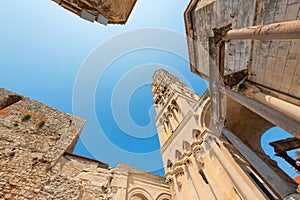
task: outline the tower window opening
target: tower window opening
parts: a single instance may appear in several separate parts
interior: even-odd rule
[[[172,168],[173,164],[169,159],[167,163],[167,168]]]

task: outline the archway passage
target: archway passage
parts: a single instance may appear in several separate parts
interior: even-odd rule
[[[269,144],[269,143],[277,140],[269,140],[265,145],[261,146],[262,136],[269,130],[276,126],[275,125],[262,116],[245,107],[234,100],[228,96],[227,100],[226,115],[226,122],[225,124],[226,128],[230,130],[249,151],[247,151],[248,155],[253,155],[255,159],[248,159],[249,164],[251,168],[259,177],[275,195],[283,197],[297,190],[298,184],[287,174],[285,170],[278,166],[278,162],[274,161],[273,158],[276,157],[273,152],[269,154],[264,151],[263,147],[266,146],[273,149]],[[275,179],[269,179],[269,174],[270,170]],[[246,152],[242,149],[238,149],[242,154]],[[285,163],[281,158],[277,158],[282,162],[280,163]],[[281,137],[279,140],[286,139]],[[274,135],[278,135],[278,133],[274,133]],[[292,137],[291,135],[286,137]],[[252,181],[256,182],[255,180]]]

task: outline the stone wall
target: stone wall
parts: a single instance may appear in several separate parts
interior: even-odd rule
[[[188,42],[191,65],[191,70],[208,80],[208,68],[209,64],[208,45],[209,37],[213,36],[212,28],[219,28],[231,23],[233,29],[238,29],[246,27],[261,25],[294,20],[299,20],[300,16],[300,0],[244,0],[192,0],[185,13]],[[285,100],[300,106],[300,88],[299,90],[300,74],[299,49],[300,40],[296,39],[274,40],[232,40],[226,43],[225,60],[225,75],[244,69],[248,69],[248,80],[260,85],[264,88],[272,88],[269,92],[283,100]]]
[[[136,0],[76,0],[78,1],[70,0],[52,0],[57,3],[64,8],[80,16],[81,16],[83,10],[87,12],[92,15],[91,17],[96,19],[93,19],[97,21],[98,14],[99,15],[104,16],[108,21],[109,24],[125,24],[136,2]]]
[[[124,200],[128,199],[128,192],[137,187],[141,187],[150,194],[152,199],[161,194],[169,194],[169,188],[164,182],[164,178],[138,170],[133,169],[128,165],[120,164],[117,168],[112,168],[103,162],[71,154],[75,146],[82,128],[83,128],[85,121],[69,114],[61,112],[46,105],[8,91],[0,88],[0,200],[5,199],[16,199],[20,200],[29,199],[63,199],[74,200],[80,199],[89,200],[93,199],[106,200]],[[144,184],[137,183],[137,180],[141,180]]]
[[[64,154],[66,150],[71,150],[74,145],[84,124],[84,120],[78,118],[68,114],[60,112],[48,106],[25,97],[21,97],[21,100],[5,107],[0,110],[0,197],[7,199],[31,199],[38,198],[45,190],[44,186],[48,184],[51,178],[51,171],[60,157]],[[14,94],[1,88],[0,93],[0,99],[2,102],[10,98]]]

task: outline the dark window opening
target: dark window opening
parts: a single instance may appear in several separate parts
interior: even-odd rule
[[[200,170],[199,173],[201,176],[203,180],[206,184],[209,184],[207,179],[203,171]]]

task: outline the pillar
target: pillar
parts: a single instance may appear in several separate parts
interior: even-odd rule
[[[238,192],[246,199],[264,199],[264,197],[260,191],[254,185],[244,173],[246,173],[241,170],[237,170],[234,165],[237,163],[230,162],[230,160],[222,151],[218,145],[216,145],[216,141],[211,137],[209,135],[207,142],[209,145],[211,150],[216,157],[219,162],[222,166],[228,177],[231,181],[235,188],[237,188]]]
[[[173,131],[176,129],[176,125],[174,121],[174,118],[173,118],[171,113],[168,113],[167,116],[168,121],[170,125],[170,130]]]
[[[158,127],[157,128],[159,136],[160,145],[162,146],[163,144],[166,140],[167,134],[166,136],[166,131],[164,126],[165,125],[160,123]]]
[[[191,159],[192,159],[189,164],[186,164],[186,169],[189,174],[190,174],[192,183],[196,193],[199,200],[205,200],[207,199],[214,200],[215,198],[212,193],[212,192],[205,182],[204,182],[198,172],[199,170],[195,163],[195,161],[192,157]]]
[[[226,34],[224,38],[224,40],[239,39],[300,39],[300,20],[294,20],[292,21],[288,21],[276,23],[265,25],[259,26],[255,26],[238,29],[233,30],[229,30]]]
[[[289,116],[295,120],[299,122],[300,122],[300,107],[290,103],[282,100],[278,98],[259,92],[254,94],[253,98],[259,102],[276,110],[285,114]]]
[[[249,98],[245,97],[245,96],[234,91],[230,89],[226,89],[226,94],[231,98],[245,107],[259,115],[272,123],[277,126],[279,126],[299,139],[300,139],[300,123],[292,118],[281,113],[258,102]]]
[[[191,174],[189,169],[187,168],[193,163],[189,162],[188,164],[185,160],[184,165],[184,175],[185,181],[187,184],[188,189],[189,187],[188,191],[190,192],[191,198],[192,199],[200,199],[196,190],[196,187],[200,187],[199,185],[195,185]]]
[[[179,191],[181,195],[181,198],[179,198],[183,200],[187,199],[185,200],[193,199],[190,194],[190,187],[189,189],[188,184],[186,180],[185,175],[182,168],[180,168],[180,171],[175,174],[177,175],[175,175],[178,182],[179,184],[180,182]]]
[[[172,178],[167,177],[167,182],[170,188],[170,190],[171,196],[173,200],[178,200],[177,196],[175,192],[174,179]]]
[[[179,124],[182,120],[182,119],[176,108],[171,109],[173,110],[173,113],[175,117],[178,121]]]
[[[207,186],[206,188],[209,188],[209,191],[211,191],[213,197],[215,197],[211,199],[222,199],[223,197],[223,196],[214,178],[214,172],[212,172],[206,164],[204,164],[208,159],[204,157],[207,157],[207,153],[202,147],[197,150],[193,152],[196,163],[198,167],[198,171],[197,171],[199,175],[202,180]],[[204,175],[207,180],[207,183],[205,183],[203,175]],[[203,174],[202,176],[200,173],[201,171]]]
[[[173,175],[172,177],[174,181],[174,190],[178,200],[184,199],[184,197],[182,195],[181,190],[180,192],[181,188],[180,189],[181,185],[181,184],[177,179],[176,175]]]
[[[164,127],[165,131],[168,136],[172,133],[171,132],[169,125],[167,121],[164,121]]]
[[[257,171],[264,179],[268,181],[268,182],[279,195],[283,198],[297,191],[293,188],[289,187],[277,174],[252,151],[232,132],[227,128],[223,128],[223,133],[226,137],[239,151]]]

